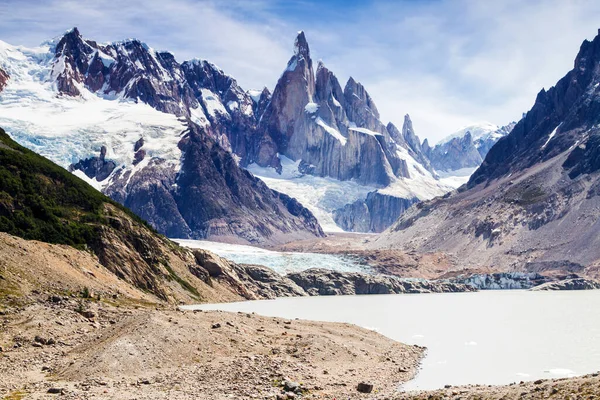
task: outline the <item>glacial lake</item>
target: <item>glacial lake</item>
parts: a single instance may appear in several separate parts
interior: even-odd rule
[[[252,312],[266,316],[352,323],[373,330],[401,342],[426,346],[428,350],[416,378],[402,386],[399,390],[417,390],[441,388],[445,385],[478,384],[501,384],[545,378],[569,377],[599,371],[600,365],[600,290],[587,291],[537,292],[513,290],[509,291],[485,291],[469,293],[379,295],[285,298],[224,304],[188,306],[182,308],[192,309]]]

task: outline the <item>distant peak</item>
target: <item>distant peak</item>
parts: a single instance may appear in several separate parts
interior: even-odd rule
[[[72,35],[80,37],[81,35],[77,27],[73,27],[65,32],[64,35]]]
[[[310,56],[310,52],[308,44],[305,35],[303,31],[299,31],[294,44],[294,54],[297,56],[303,56],[303,57],[308,59]]]
[[[404,122],[407,123],[408,123],[412,122],[409,114],[405,114],[404,118]]]

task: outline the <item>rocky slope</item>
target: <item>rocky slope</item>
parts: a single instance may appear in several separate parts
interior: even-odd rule
[[[488,266],[498,270],[514,270],[532,272],[572,272],[591,277],[598,277],[600,272],[600,254],[597,250],[599,197],[597,188],[599,180],[597,154],[600,133],[598,129],[600,96],[598,85],[600,81],[600,35],[592,41],[584,41],[576,58],[574,68],[552,88],[540,92],[533,107],[515,127],[509,135],[499,140],[488,153],[482,165],[473,175],[464,190],[414,207],[371,246],[380,248],[397,247],[415,250],[419,252],[442,251],[457,257],[460,267]]]
[[[0,327],[0,397],[9,399],[20,398],[43,399],[53,398],[80,399],[171,399],[290,398],[364,398],[356,389],[359,382],[367,381],[374,385],[374,391],[387,395],[394,393],[398,385],[412,378],[416,373],[425,349],[395,342],[373,331],[346,324],[280,319],[242,313],[175,311],[131,306],[117,301],[116,306],[100,301],[85,301],[89,318],[79,313],[77,299],[66,299],[54,304],[45,299],[18,312],[4,311]]]
[[[0,300],[8,297],[23,301],[34,292],[55,295],[81,292],[86,288],[103,297],[122,296],[145,302],[173,302],[228,301],[304,294],[291,281],[287,281],[275,274],[262,271],[260,267],[240,267],[207,252],[186,250],[153,231],[148,225],[122,206],[103,195],[72,174],[11,140],[5,133],[0,132],[0,233],[0,262],[2,269],[0,283]]]
[[[484,399],[497,400],[516,399],[531,400],[554,399],[559,400],[582,399],[594,399],[600,396],[600,378],[598,372],[581,377],[556,379],[552,380],[537,380],[533,382],[523,382],[502,386],[481,385],[453,386],[438,390],[401,393],[391,398],[398,400],[477,400]]]

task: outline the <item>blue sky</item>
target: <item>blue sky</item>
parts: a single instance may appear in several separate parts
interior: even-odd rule
[[[293,40],[298,30],[305,30],[314,60],[321,59],[335,73],[343,84],[350,76],[363,83],[374,99],[384,120],[401,125],[404,114],[410,113],[418,135],[434,142],[467,124],[483,121],[502,124],[519,119],[521,114],[530,108],[539,89],[552,85],[570,69],[581,42],[594,37],[600,27],[600,2],[588,0],[500,0],[496,1],[466,0],[381,1],[245,0],[130,0],[126,1],[48,0],[0,0],[0,39],[9,43],[33,46],[76,25],[85,37],[103,42],[135,37],[158,49],[172,51],[180,61],[195,57],[210,60],[236,78],[244,88],[273,87],[291,55]]]

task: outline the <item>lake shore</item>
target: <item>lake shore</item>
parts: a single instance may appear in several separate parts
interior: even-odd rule
[[[538,380],[531,382],[522,382],[515,384],[501,386],[479,385],[460,386],[444,388],[439,390],[402,393],[392,397],[396,400],[448,400],[452,399],[471,400],[480,400],[484,399],[497,400],[521,399],[525,400],[550,399],[560,400],[583,399],[597,399],[600,395],[600,377],[598,373],[593,373],[581,377],[565,378],[550,380]]]
[[[356,389],[360,382],[374,384],[371,398],[383,398],[394,394],[398,385],[414,377],[424,352],[424,348],[401,344],[375,332],[349,324],[316,322],[266,317],[246,313],[182,311],[115,306],[92,302],[82,312],[76,299],[62,299],[57,302],[38,302],[18,311],[3,313],[0,332],[0,399],[45,399],[57,394],[66,399],[180,399],[279,398],[364,398]],[[285,395],[285,381],[290,381],[287,390],[295,394]]]

